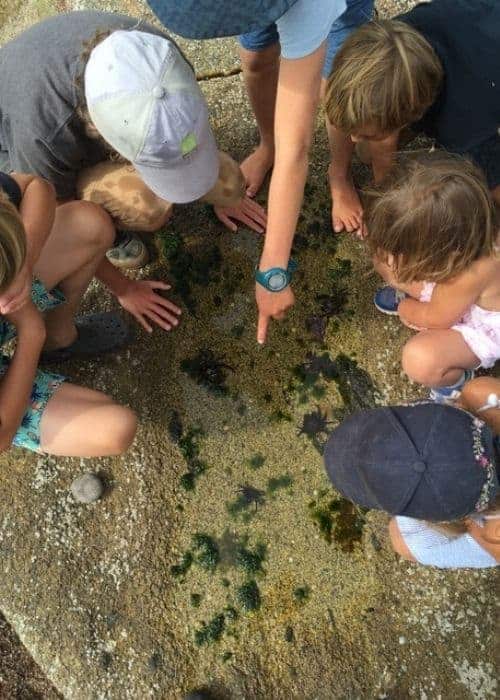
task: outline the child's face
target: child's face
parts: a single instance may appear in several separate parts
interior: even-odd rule
[[[400,130],[392,131],[382,131],[374,127],[369,125],[362,127],[357,131],[349,135],[353,143],[357,143],[365,141],[376,142],[381,142],[387,140],[393,140],[398,134]]]

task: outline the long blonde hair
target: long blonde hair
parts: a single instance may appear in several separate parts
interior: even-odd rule
[[[24,227],[16,209],[4,193],[0,188],[0,293],[3,293],[10,285],[18,275],[25,261],[26,255],[26,237]]]
[[[354,32],[344,43],[336,56],[326,90],[325,106],[328,119],[336,127],[349,135],[369,126],[382,133],[394,131],[418,120],[433,103],[437,97],[443,78],[443,68],[434,50],[424,37],[408,24],[397,20],[381,20],[366,23]]]

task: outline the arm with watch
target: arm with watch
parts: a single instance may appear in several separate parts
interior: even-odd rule
[[[257,341],[261,344],[265,343],[270,318],[279,320],[284,318],[287,310],[294,304],[294,296],[290,283],[295,264],[289,258],[303,197],[303,193],[308,171],[308,154],[312,139],[314,119],[319,98],[320,80],[325,48],[324,44],[315,51],[301,59],[281,59],[275,113],[275,163],[270,186],[267,231],[264,246],[256,275],[256,299],[258,311]]]

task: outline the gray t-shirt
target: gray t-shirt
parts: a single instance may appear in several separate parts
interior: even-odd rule
[[[105,159],[107,155],[99,142],[88,138],[75,111],[79,100],[76,79],[83,69],[80,57],[85,48],[83,44],[94,38],[99,31],[123,29],[136,29],[158,35],[165,34],[151,25],[123,15],[103,12],[83,11],[57,15],[35,25],[2,47],[0,53],[0,169],[8,172],[12,170],[40,175],[50,181],[55,187],[59,198],[74,198],[77,173],[83,168],[93,165]]]

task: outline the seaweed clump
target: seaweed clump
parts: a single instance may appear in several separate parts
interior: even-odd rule
[[[245,612],[251,612],[259,609],[261,605],[261,598],[259,589],[255,580],[248,580],[237,589],[236,596],[239,604]]]
[[[188,572],[191,567],[193,563],[193,556],[191,552],[187,550],[183,555],[181,560],[179,564],[171,566],[170,571],[173,576],[177,578],[182,577]]]
[[[251,457],[248,461],[248,463],[251,469],[256,470],[260,469],[264,464],[265,462],[265,458],[262,454],[258,453],[257,453]]]
[[[201,349],[197,354],[191,358],[187,358],[181,361],[181,369],[191,377],[198,385],[202,386],[215,395],[224,396],[229,393],[229,389],[226,384],[228,371],[234,371],[234,368],[223,362],[223,358],[217,357],[210,349]]]
[[[194,561],[199,565],[206,570],[213,572],[216,568],[219,562],[220,556],[218,547],[213,538],[206,534],[197,533],[193,536],[192,540],[194,556]]]
[[[254,575],[263,572],[262,565],[266,555],[266,546],[260,542],[253,551],[242,544],[237,549],[235,555],[235,562],[236,566],[244,571],[248,575]]]
[[[199,458],[200,448],[199,442],[203,432],[199,427],[191,427],[185,431],[179,413],[174,411],[170,419],[168,426],[168,431],[171,438],[178,446],[183,456],[187,463],[188,471],[181,476],[180,481],[181,486],[187,491],[191,491],[195,489],[197,479],[206,471],[207,467],[206,463]]]
[[[309,505],[310,516],[319,528],[321,534],[328,543],[337,542],[343,551],[352,552],[356,543],[361,541],[365,520],[364,515],[365,511],[357,507],[345,498],[330,499],[327,503],[319,504],[313,501]]]
[[[268,494],[273,495],[279,490],[290,487],[293,483],[292,477],[288,474],[284,474],[277,477],[272,477],[268,479],[267,486],[267,490]]]
[[[308,586],[301,586],[303,587],[298,587],[294,589],[293,594],[295,600],[299,603],[305,603],[309,598],[310,594],[310,590]]]
[[[223,634],[225,627],[225,618],[223,614],[217,614],[207,623],[202,623],[201,628],[195,631],[194,639],[197,646],[209,645],[220,640]]]
[[[208,244],[197,245],[195,250],[188,249],[182,237],[167,230],[162,230],[159,234],[159,238],[164,255],[169,262],[170,271],[175,283],[175,289],[190,312],[195,314],[197,310],[197,295],[193,295],[193,285],[206,287],[213,281],[218,280],[222,262],[222,256],[216,244]]]
[[[356,361],[341,352],[334,361],[336,369],[334,376],[339,392],[343,400],[345,409],[348,414],[359,410],[365,410],[375,407],[380,400],[380,394],[370,375],[364,370],[359,367]]]

